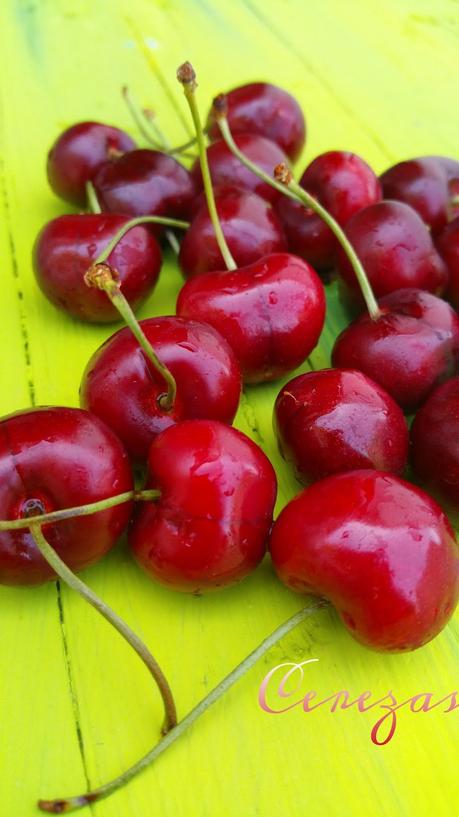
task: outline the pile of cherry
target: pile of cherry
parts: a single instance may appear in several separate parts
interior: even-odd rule
[[[459,501],[459,315],[459,185],[459,161],[435,156],[402,161],[378,177],[363,159],[351,152],[333,151],[315,157],[296,184],[288,166],[299,156],[305,141],[305,119],[296,101],[278,86],[260,83],[242,86],[217,99],[201,131],[194,95],[194,74],[187,63],[178,71],[193,118],[200,153],[189,170],[175,157],[193,151],[193,141],[177,150],[138,148],[123,130],[93,122],[78,123],[59,136],[48,156],[48,179],[53,190],[70,204],[94,210],[58,217],[42,228],[32,255],[39,288],[53,304],[82,321],[113,322],[122,314],[129,325],[113,334],[91,358],[81,380],[81,409],[49,408],[21,411],[0,421],[0,581],[7,584],[36,584],[54,577],[56,568],[39,546],[44,538],[66,565],[76,571],[102,558],[126,529],[132,554],[151,577],[173,589],[197,593],[233,584],[255,569],[268,550],[279,578],[292,589],[331,600],[349,633],[365,645],[383,651],[413,650],[433,638],[447,624],[459,598],[459,552],[451,525],[441,507],[426,491],[402,479],[409,453],[413,473],[454,509]],[[332,368],[300,374],[282,386],[274,407],[274,427],[281,453],[306,487],[272,522],[277,479],[268,458],[253,441],[232,427],[243,383],[262,383],[283,377],[304,363],[320,340],[326,306],[324,282],[337,276],[353,320],[334,342]],[[135,320],[133,312],[153,290],[159,276],[165,237],[175,244],[182,233],[178,261],[186,281],[178,294],[176,315]],[[132,464],[148,465],[145,491],[134,490]],[[145,135],[155,143],[151,114],[133,109]],[[416,414],[410,433],[404,413]]]

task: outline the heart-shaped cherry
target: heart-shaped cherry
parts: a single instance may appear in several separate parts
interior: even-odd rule
[[[0,423],[0,519],[17,519],[28,515],[48,512],[93,502],[133,489],[132,475],[126,452],[114,433],[96,417],[80,409],[53,407],[21,411],[2,419]],[[79,570],[97,561],[112,547],[127,525],[133,507],[129,502],[96,514],[67,520],[45,528],[49,543],[73,570]],[[51,579],[55,574],[38,550],[28,530],[0,531],[0,583],[35,585]]]
[[[322,282],[311,266],[296,256],[284,253],[273,253],[252,264],[235,270],[210,272],[189,280],[181,290],[177,303],[177,314],[185,318],[204,321],[215,327],[226,339],[233,350],[240,365],[244,381],[254,383],[273,380],[294,369],[304,361],[317,344],[325,320],[325,296]]]
[[[293,161],[297,159],[304,145],[306,130],[304,116],[299,105],[292,95],[277,86],[267,83],[252,83],[237,87],[227,93],[229,123],[234,134],[247,133],[258,134],[271,140],[279,145],[287,156]],[[213,107],[208,115],[207,130],[210,140],[220,139],[220,134],[218,125],[215,120]]]
[[[110,213],[65,215],[54,219],[45,226],[37,237],[33,252],[33,262],[36,279],[43,293],[54,305],[81,320],[101,323],[119,320],[119,313],[104,292],[86,285],[83,275],[124,225],[128,223],[128,217]],[[108,261],[118,273],[121,292],[134,310],[150,294],[156,283],[162,263],[161,251],[158,243],[147,226],[138,225],[131,228],[120,240],[108,257]]]
[[[378,201],[381,197],[381,187],[375,174],[366,162],[355,154],[343,151],[331,151],[320,155],[309,164],[300,180],[300,185],[319,201],[340,225],[344,226],[354,214],[363,208]],[[333,266],[338,245],[336,238],[320,216],[305,207],[298,201],[282,196],[276,201],[276,209],[286,233],[289,249],[304,258],[317,269],[326,270]]]
[[[330,600],[350,634],[365,646],[382,651],[399,651],[416,649],[432,639],[442,630],[453,613],[459,598],[459,551],[451,525],[440,507],[423,491],[390,474],[372,470],[360,470],[332,476],[313,484],[286,506],[273,526],[270,547],[273,563],[281,580],[295,591],[317,594]]]
[[[272,252],[280,252],[286,250],[286,243],[283,231],[276,213],[268,203],[255,194],[234,188],[216,189],[216,206],[224,236],[233,257],[238,266],[245,266]],[[211,218],[205,203],[195,215],[181,243],[179,258],[179,264],[185,276],[190,277],[214,270],[221,270],[225,263],[219,248]]]
[[[178,218],[185,216],[196,192],[194,183],[188,170],[172,157],[164,153],[147,149],[140,149],[131,151],[102,165],[93,180],[99,202],[103,210],[111,212],[134,216],[150,215],[167,216]]]
[[[456,310],[459,308],[459,215],[449,223],[441,233],[437,240],[437,247],[448,268],[449,280],[447,295]]]
[[[457,508],[459,507],[459,377],[454,377],[436,388],[417,413],[411,428],[412,463],[415,471],[430,488],[438,490]]]
[[[50,186],[58,196],[74,205],[85,207],[87,199],[86,183],[92,180],[101,165],[109,159],[110,155],[133,150],[136,146],[130,136],[118,128],[95,122],[83,122],[74,125],[64,131],[58,138],[49,151],[47,163],[47,173]]]
[[[425,157],[401,162],[390,168],[382,174],[380,178],[385,198],[397,200],[411,206],[434,233],[438,233],[446,224],[449,218],[449,207],[450,197],[447,174],[443,166],[433,157]]]
[[[459,348],[459,317],[446,302],[427,292],[414,289],[407,289],[394,292],[378,301],[380,315],[374,319],[365,313],[352,323],[339,335],[332,352],[333,365],[340,368],[352,368],[359,369],[378,383],[406,410],[413,410],[423,402],[438,382],[453,374],[456,370]]]
[[[184,419],[195,418],[216,419],[231,424],[237,411],[241,388],[241,374],[235,355],[223,337],[209,325],[176,317],[162,317],[143,320],[139,325],[161,361],[175,377],[177,391],[172,408],[165,411],[160,399],[166,390],[165,381],[149,362],[130,329],[124,328],[109,338],[91,358],[83,376],[80,394],[82,405],[106,422],[124,443],[130,455],[137,460],[145,460],[152,440],[160,431]]]
[[[255,193],[271,203],[280,197],[276,189],[262,181],[238,160],[229,149],[224,141],[220,139],[212,144],[207,148],[207,156],[213,185],[235,185],[241,188]],[[253,133],[240,133],[235,136],[236,145],[253,161],[271,175],[276,164],[288,161],[286,155],[276,143],[260,135]],[[203,184],[199,157],[190,170],[197,189],[201,191]]]
[[[173,589],[196,593],[229,585],[243,578],[257,566],[265,554],[276,494],[276,478],[272,466],[264,453],[253,441],[240,432],[219,422],[202,420],[189,420],[166,430],[156,437],[150,449],[148,460],[149,469],[148,486],[158,489],[161,494],[159,501],[140,508],[130,529],[129,542],[135,557],[149,575]]]
[[[274,411],[274,426],[278,439],[279,448],[284,458],[293,464],[298,479],[303,482],[310,482],[335,473],[362,468],[370,468],[397,473],[401,473],[406,465],[408,446],[408,430],[402,411],[392,398],[376,383],[359,371],[331,369],[303,373],[287,383],[281,390],[276,400]]]

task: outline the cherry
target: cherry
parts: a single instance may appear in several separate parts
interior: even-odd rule
[[[242,267],[252,263],[268,253],[286,250],[286,241],[278,217],[270,205],[256,194],[234,188],[216,189],[216,206],[224,235],[236,263]],[[179,256],[179,264],[185,276],[190,277],[210,271],[221,269],[224,265],[224,260],[220,251],[207,205],[203,205],[196,214],[182,241]]]
[[[14,519],[97,501],[133,489],[132,476],[126,452],[114,433],[96,417],[80,409],[53,407],[21,411],[0,420],[0,519]],[[80,570],[96,562],[112,547],[127,525],[133,505],[128,502],[91,516],[71,519],[44,528],[49,543],[73,570]],[[0,583],[38,585],[54,577],[55,573],[40,553],[28,529],[0,532]]]
[[[267,83],[251,83],[233,89],[226,94],[229,112],[229,121],[232,131],[236,134],[245,133],[258,134],[271,140],[279,145],[287,156],[293,161],[297,159],[304,145],[306,132],[304,116],[296,100],[286,91],[274,85]],[[207,127],[208,135],[211,140],[219,139],[220,135],[218,125],[215,121],[213,108],[209,113]]]
[[[213,185],[235,185],[247,190],[254,192],[271,203],[280,197],[278,191],[261,180],[241,163],[233,154],[222,139],[210,145],[207,149],[207,154]],[[264,170],[271,175],[275,166],[280,163],[287,162],[287,157],[277,144],[261,135],[249,133],[242,133],[235,136],[235,141],[237,145],[247,156]],[[203,184],[199,157],[192,166],[191,173],[197,189],[202,189]]]
[[[127,327],[118,331],[99,348],[90,360],[84,373],[80,392],[81,404],[103,420],[116,432],[133,458],[145,461],[152,439],[162,430],[180,421],[190,418],[203,418],[216,419],[231,424],[237,411],[241,388],[240,370],[234,354],[222,336],[209,325],[176,317],[149,318],[140,322],[141,328],[160,359],[175,377],[178,391],[171,410],[164,410],[161,405],[161,397],[165,391],[165,381],[146,358],[136,339]]]
[[[206,420],[189,420],[166,430],[156,437],[151,446],[148,459],[149,471],[148,486],[158,488],[162,494],[157,502],[140,508],[130,529],[129,542],[135,558],[150,576],[174,589],[196,593],[229,585],[243,578],[256,567],[265,554],[276,494],[276,479],[274,471],[267,457],[253,441],[240,432],[219,422]]]
[[[412,207],[435,234],[446,225],[449,217],[449,202],[450,198],[447,175],[443,166],[433,157],[426,157],[401,162],[390,168],[382,174],[380,178],[385,198],[398,200]]]
[[[440,295],[446,287],[448,276],[446,266],[437,252],[427,229],[419,215],[409,205],[395,201],[382,201],[362,209],[349,220],[345,228],[345,233],[355,250],[365,270],[377,298],[399,289],[413,287],[426,290]],[[338,272],[353,293],[359,293],[359,286],[352,268],[344,251],[340,248],[337,255]]]
[[[191,175],[181,164],[172,157],[164,153],[147,149],[131,151],[102,165],[93,179],[94,185],[102,210],[134,216],[148,215],[171,216],[177,218],[185,216],[196,192]]]
[[[458,508],[459,501],[459,377],[454,377],[436,388],[416,415],[411,428],[412,462],[415,473],[423,479],[431,489],[437,490]]]
[[[376,176],[370,167],[357,154],[341,151],[331,151],[320,155],[309,164],[300,180],[300,185],[319,201],[341,226],[345,225],[353,215],[363,208],[378,201],[381,197],[381,188]],[[333,266],[338,245],[336,238],[320,216],[305,207],[298,201],[282,196],[276,203],[276,209],[285,230],[290,250],[304,258],[317,269],[326,270]]]
[[[230,344],[239,362],[244,381],[252,383],[274,380],[304,362],[317,343],[324,324],[325,312],[325,298],[323,285],[313,268],[300,258],[284,253],[273,253],[252,264],[235,270],[210,272],[190,280],[182,288],[177,301],[177,314],[185,318],[205,321],[216,328]]]
[[[443,169],[447,175],[448,181],[459,179],[459,161],[455,159],[448,157],[440,156],[434,155],[436,156],[421,157],[421,160],[427,159],[436,161]]]
[[[405,289],[393,293],[379,300],[380,315],[375,319],[365,313],[352,323],[339,335],[332,352],[333,365],[340,368],[352,368],[359,369],[378,383],[406,410],[413,410],[424,401],[438,382],[453,374],[456,368],[459,348],[459,317],[446,302],[429,293],[414,289]]]
[[[36,279],[44,295],[56,306],[81,320],[93,322],[111,322],[119,319],[119,313],[104,292],[87,286],[84,279],[84,274],[106,246],[116,235],[122,226],[128,223],[128,217],[109,213],[65,215],[48,222],[38,236],[33,251],[33,262]],[[122,238],[108,257],[108,261],[117,271],[123,294],[134,309],[141,303],[154,288],[160,271],[162,260],[160,248],[150,229],[145,226],[139,225],[130,229]]]
[[[137,146],[128,135],[118,128],[94,122],[83,122],[74,125],[64,131],[58,138],[49,151],[47,163],[47,173],[50,186],[57,195],[72,204],[83,207],[86,205],[86,183],[92,180],[100,167],[110,156],[111,152],[123,152],[132,150]]]
[[[334,473],[361,468],[371,468],[398,473],[402,472],[406,464],[408,445],[408,431],[402,411],[392,398],[376,383],[359,371],[332,369],[303,373],[283,386],[276,400],[274,411],[274,427],[277,434],[280,452],[285,459],[293,464],[298,480],[305,482],[313,481]]]
[[[449,276],[449,283],[447,293],[448,298],[457,310],[459,307],[459,216],[451,221],[440,234],[437,241],[437,247],[448,268]]]
[[[365,646],[382,651],[399,651],[416,649],[432,639],[443,629],[455,609],[459,595],[459,552],[451,525],[439,506],[427,494],[393,475],[372,470],[360,470],[331,476],[310,486],[284,508],[273,528],[270,547],[273,562],[280,579],[293,590],[320,595],[331,601],[350,634]]]

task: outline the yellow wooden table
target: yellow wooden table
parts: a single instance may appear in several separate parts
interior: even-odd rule
[[[75,121],[91,118],[120,125],[135,134],[119,90],[127,83],[139,98],[155,109],[171,142],[184,139],[190,131],[189,116],[174,74],[179,63],[190,58],[199,74],[199,101],[204,113],[215,92],[252,79],[266,78],[286,87],[300,100],[309,122],[309,138],[299,168],[320,151],[341,147],[360,153],[378,172],[397,159],[429,153],[458,156],[459,5],[453,0],[249,0],[245,2],[198,0],[3,0],[0,11],[2,103],[1,138],[0,397],[2,415],[32,404],[78,404],[78,380],[88,358],[112,329],[81,325],[56,312],[37,291],[31,271],[30,248],[42,223],[68,210],[48,189],[44,171],[46,150],[58,132]],[[446,817],[457,813],[459,788],[456,766],[459,721],[457,712],[400,713],[395,738],[382,748],[369,740],[375,713],[321,709],[306,715],[297,709],[277,717],[261,712],[256,698],[264,673],[283,660],[318,657],[307,669],[310,686],[324,697],[342,688],[356,695],[367,689],[380,696],[392,688],[398,701],[428,690],[439,699],[457,686],[459,616],[434,643],[413,654],[387,657],[366,651],[351,640],[333,613],[325,610],[289,636],[149,770],[114,797],[87,810],[98,817],[285,817],[296,815],[339,817]],[[35,590],[0,588],[1,816],[33,817],[36,797],[73,794],[109,779],[145,752],[157,736],[161,718],[160,700],[138,660],[97,615],[66,589],[53,583]],[[304,602],[277,582],[268,561],[240,586],[202,599],[175,594],[150,582],[134,565],[123,544],[83,576],[147,640],[171,679],[181,716],[272,629]],[[271,429],[271,409],[279,384],[246,389],[236,424],[260,443],[276,465],[280,479],[279,509],[299,488],[277,453]],[[171,256],[167,258],[157,290],[141,310],[141,316],[172,313],[181,278]],[[332,291],[327,326],[311,364],[317,367],[329,364],[329,348],[344,319]]]

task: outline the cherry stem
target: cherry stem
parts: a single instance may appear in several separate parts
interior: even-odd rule
[[[125,223],[110,241],[96,259],[94,264],[99,264],[105,262],[111,253],[115,248],[119,242],[129,230],[136,226],[149,223],[163,225],[181,229],[188,229],[190,223],[186,221],[158,216],[140,216],[132,219]]]
[[[117,273],[110,265],[96,261],[85,273],[85,281],[88,286],[97,288],[105,292],[137,340],[147,358],[166,383],[168,391],[158,396],[157,401],[159,406],[166,412],[172,410],[176,398],[177,386],[176,381],[172,373],[161,361],[148,340],[139,323],[129,303],[121,291]]]
[[[171,149],[167,140],[157,124],[154,112],[149,109],[142,109],[139,105],[129,89],[126,86],[122,88],[122,94],[132,118],[140,132],[149,144],[156,149],[171,155],[179,153],[191,158],[195,158],[193,154],[186,153],[187,148],[194,145],[196,141],[195,137],[186,143],[175,148]]]
[[[98,200],[96,191],[94,186],[91,181],[87,181],[85,186],[88,206],[89,211],[93,214],[100,214],[102,211]]]
[[[199,152],[199,156],[204,189],[208,208],[218,246],[228,270],[235,270],[237,266],[226,242],[221,226],[216,206],[203,132],[195,96],[196,82],[196,75],[190,63],[186,62],[177,69],[177,79],[183,85],[184,94],[190,109],[195,129]]]
[[[99,788],[85,794],[69,798],[37,801],[40,809],[49,813],[66,813],[78,809],[107,797],[113,793],[142,771],[160,756],[170,746],[202,715],[217,701],[241,678],[255,665],[257,661],[281,639],[313,613],[329,604],[324,600],[320,599],[296,613],[277,628],[266,638],[189,712],[172,730],[143,757],[118,777]]]
[[[80,579],[73,573],[48,542],[43,534],[40,524],[35,517],[33,521],[29,519],[29,529],[35,543],[41,554],[59,577],[72,589],[81,596],[91,605],[110,623],[135,651],[149,670],[157,685],[164,703],[165,717],[162,733],[166,734],[177,724],[176,707],[170,687],[159,665],[146,646],[127,624]]]
[[[38,514],[33,516],[34,523],[42,525],[62,521],[67,519],[89,515],[106,510],[121,504],[132,501],[154,501],[162,495],[158,489],[145,489],[143,490],[134,490],[126,492],[101,500],[95,502],[42,514]],[[0,531],[6,531],[26,529],[30,527],[29,517],[12,520],[0,520]]]
[[[223,138],[231,152],[249,169],[261,179],[283,194],[294,200],[299,201],[306,207],[314,211],[326,224],[333,233],[342,247],[347,256],[356,276],[370,316],[374,320],[378,319],[381,314],[369,281],[363,266],[347,236],[340,226],[326,209],[294,180],[290,171],[285,164],[277,165],[274,179],[246,156],[238,147],[233,138],[226,115],[226,102],[224,96],[221,95],[214,100],[213,110]]]

